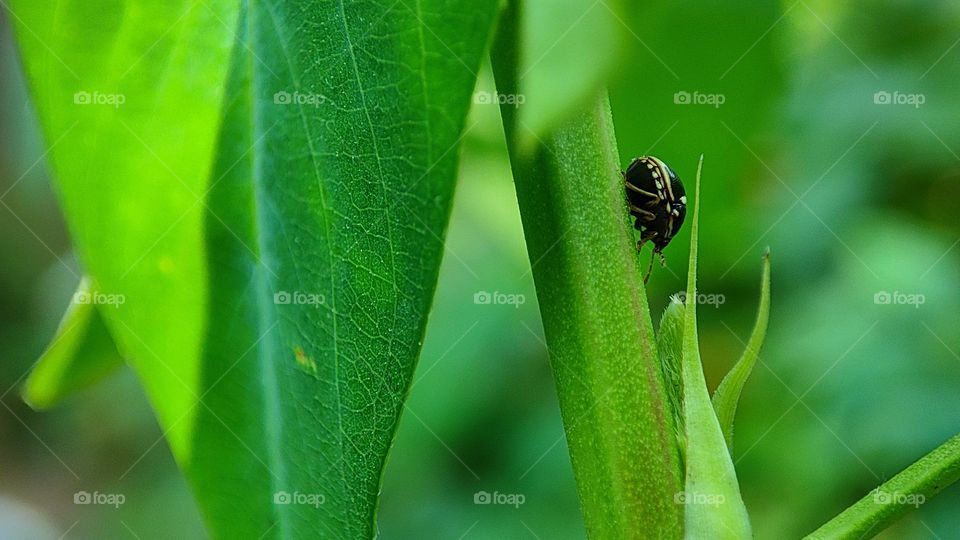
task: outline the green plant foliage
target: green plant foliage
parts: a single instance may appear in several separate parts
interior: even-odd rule
[[[605,87],[606,81],[620,61],[622,47],[627,36],[627,0],[518,0],[510,3],[516,4],[522,38],[519,45],[516,95],[500,92],[504,99],[520,100],[518,142],[526,150],[532,149],[539,137],[545,137],[565,119],[578,113],[585,103],[589,103],[600,89]],[[557,92],[557,87],[562,87],[564,92]]]
[[[749,342],[743,355],[720,384],[713,397],[713,405],[728,448],[732,454],[732,442],[733,422],[741,390],[757,359],[765,336],[769,316],[770,302],[770,262],[769,253],[765,253],[764,258],[760,305],[756,322]],[[657,334],[657,345],[668,396],[673,407],[681,453],[685,452],[686,439],[684,421],[684,393],[682,371],[683,345],[683,336],[685,320],[685,306],[678,296],[674,295],[670,297],[670,302],[662,315]]]
[[[729,450],[732,456],[733,450],[733,439],[734,423],[737,407],[743,387],[757,360],[766,335],[769,317],[770,305],[770,273],[771,267],[769,250],[763,257],[763,265],[760,302],[756,321],[744,352],[741,357],[724,378],[715,391],[712,399],[715,410]]]
[[[735,470],[724,440],[722,432],[709,397],[700,358],[696,316],[696,284],[701,173],[703,161],[702,156],[697,171],[693,213],[689,216],[691,228],[691,244],[684,316],[682,375],[684,387],[684,412],[687,441],[685,447],[684,536],[691,539],[706,538],[744,539],[752,536],[748,517],[740,492]]]
[[[684,425],[683,390],[682,368],[683,350],[684,305],[677,295],[670,297],[670,301],[662,316],[657,331],[657,348],[660,360],[660,368],[663,374],[667,398],[670,402],[673,415],[678,444],[681,456],[685,453],[686,438]]]
[[[93,2],[14,2],[22,53],[48,139],[70,132],[51,154],[69,226],[84,265],[104,293],[124,294],[126,302],[115,310],[100,310],[113,337],[142,379],[180,466],[187,472],[213,537],[371,537],[381,474],[418,353],[440,261],[464,119],[497,6],[494,0],[393,2],[165,2],[141,0],[105,0]]]
[[[52,407],[71,394],[95,384],[122,366],[124,362],[111,337],[99,309],[112,309],[109,305],[102,308],[92,301],[96,292],[92,290],[88,279],[83,279],[73,297],[73,302],[67,310],[52,341],[32,370],[22,390],[24,400],[36,409],[44,409]]]
[[[141,376],[163,425],[175,426],[167,435],[183,464],[189,461],[200,366],[203,327],[207,308],[204,282],[207,271],[203,255],[203,195],[215,146],[222,91],[236,18],[235,2],[216,0],[199,7],[185,1],[106,0],[68,3],[30,0],[10,2],[21,54],[45,136],[50,141],[61,141],[48,154],[74,244],[85,268],[102,294],[125,295],[124,305],[100,311],[120,350]]]

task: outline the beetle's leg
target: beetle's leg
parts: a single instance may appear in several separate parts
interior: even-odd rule
[[[655,252],[659,257],[661,267],[665,267],[666,266],[666,262],[665,257],[662,252],[663,251],[657,251]]]
[[[654,251],[651,255],[650,261],[648,265],[643,281],[645,285],[647,284],[652,272],[653,263],[655,251]]]
[[[651,231],[647,230],[649,231],[644,231],[639,242],[637,244],[637,251],[639,252],[645,244],[647,242],[651,240],[659,234],[655,231]]]
[[[629,204],[629,207],[632,212],[636,212],[639,216],[646,221],[652,221],[656,219],[656,215],[653,213],[632,204]]]
[[[629,182],[626,182],[626,188],[635,192],[639,193],[656,201],[654,204],[658,203],[662,200],[657,194],[649,192],[638,187]]]

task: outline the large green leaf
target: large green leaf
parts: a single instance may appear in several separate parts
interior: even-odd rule
[[[222,90],[236,18],[234,2],[214,0],[204,3],[121,0],[61,1],[13,0],[10,9],[28,78],[47,141],[59,141],[49,154],[73,241],[88,273],[102,294],[123,295],[126,301],[116,309],[100,310],[120,348],[141,375],[163,425],[177,427],[167,433],[181,463],[189,461],[206,305],[203,241],[204,190],[215,145]]]
[[[124,294],[123,306],[107,312],[107,325],[143,380],[175,454],[193,486],[212,533],[215,537],[371,537],[380,476],[419,350],[440,259],[456,167],[457,148],[476,74],[497,6],[493,0],[413,0],[352,2],[267,0],[262,2],[118,0],[42,2],[14,1],[12,11],[44,128],[50,140],[68,134],[53,150],[53,162],[67,219],[84,265],[104,293]],[[74,92],[89,92],[92,101],[124,101],[120,106],[74,104]]]

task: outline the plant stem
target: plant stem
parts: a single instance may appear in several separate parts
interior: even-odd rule
[[[960,478],[960,435],[956,435],[940,446],[901,472],[809,535],[808,539],[835,539],[862,538],[878,533],[906,513],[915,509]]]
[[[569,445],[588,529],[596,538],[679,535],[681,507],[672,501],[680,486],[680,468],[672,413],[668,408],[640,269],[625,214],[623,190],[606,97],[597,99],[589,111],[557,130],[542,149],[535,167],[517,169],[516,182],[524,228]]]
[[[650,316],[629,221],[608,102],[605,91],[528,152],[517,143],[516,113],[511,105],[501,108],[524,230],[581,505],[588,533],[593,538],[679,538],[682,532],[682,506],[674,503],[674,497],[683,487],[672,412],[666,398]],[[512,2],[502,21],[492,55],[499,93],[517,93],[517,53],[518,7]]]

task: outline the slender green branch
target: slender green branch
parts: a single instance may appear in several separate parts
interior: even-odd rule
[[[856,503],[809,535],[808,539],[848,539],[863,538],[881,531],[903,515],[915,509],[960,478],[960,435],[956,435],[940,446],[871,492]]]

